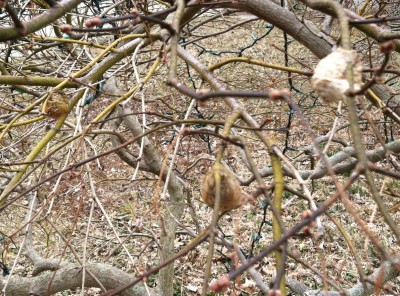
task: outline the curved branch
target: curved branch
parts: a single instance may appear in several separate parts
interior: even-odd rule
[[[399,267],[394,264],[387,262],[383,262],[380,267],[376,268],[374,272],[368,277],[368,281],[366,284],[366,291],[364,288],[363,283],[359,282],[354,286],[346,290],[345,291],[347,296],[359,296],[372,295],[378,292],[385,283],[399,276],[400,274]],[[340,293],[335,291],[311,290],[305,285],[293,279],[288,279],[288,285],[293,292],[300,295],[306,295],[315,296],[320,295],[337,296],[344,295]],[[376,283],[374,285],[369,282]]]
[[[22,22],[23,30],[13,27],[0,28],[0,42],[3,41],[13,40],[26,35],[32,33],[45,27],[64,15],[81,2],[83,0],[66,0],[58,3],[53,7],[44,11],[43,13],[27,22]]]
[[[128,148],[119,149],[115,152],[121,159],[123,161],[132,167],[136,167],[139,161],[139,169],[143,171],[152,172],[147,164],[142,160],[137,159],[129,150]],[[110,94],[115,95],[121,95],[122,91],[117,88],[117,82],[115,77],[111,77],[106,83],[104,87]],[[117,130],[123,121],[124,120],[122,116],[118,116],[117,118],[111,121],[110,126],[112,130]],[[124,140],[115,135],[110,135],[110,140],[114,148],[122,144]],[[118,110],[121,108],[117,106]]]
[[[51,295],[66,290],[80,288],[82,285],[82,267],[80,264],[66,263],[66,264],[53,273],[54,272],[44,273],[35,277],[26,278],[16,277],[10,279],[5,292],[6,295]],[[85,267],[87,271],[90,271],[102,284],[107,289],[111,289],[131,281],[132,279],[131,275],[109,265],[97,263],[99,264],[90,264]],[[139,296],[146,295],[144,288],[138,286],[136,287],[132,287],[120,293],[120,295],[132,296],[135,295]],[[85,282],[85,287],[99,287],[97,282],[87,274]],[[0,289],[2,290],[4,286],[4,279],[0,284]]]
[[[225,3],[218,6],[225,7],[239,8],[253,14],[270,23],[287,33],[310,50],[314,54],[319,58],[322,58],[329,54],[336,42],[323,33],[310,21],[302,21],[297,18],[295,14],[277,4],[273,1],[251,0],[238,0],[234,5]],[[371,88],[374,94],[366,93],[367,97],[376,107],[381,108],[383,113],[399,123],[400,109],[400,95],[393,96],[384,85],[375,85]],[[363,24],[358,24],[357,28],[369,36],[378,41],[383,32],[377,29],[377,25]],[[372,98],[375,94],[386,106],[382,107],[377,100]],[[346,11],[351,16],[351,20],[361,18],[360,16],[356,17],[356,14]],[[398,41],[395,45],[397,51],[400,51],[400,44]],[[332,13],[332,11],[324,11],[324,13]]]
[[[242,9],[272,24],[290,35],[310,50],[315,55],[320,58],[324,57],[331,52],[331,48],[336,43],[332,40],[325,38],[317,27],[310,22],[305,23],[300,21],[293,13],[277,4],[273,1],[253,0],[240,0],[232,7]],[[222,6],[226,6],[223,3]]]
[[[341,151],[330,157],[329,156],[329,161],[331,164],[335,173],[338,174],[343,174],[349,172],[355,168],[358,162],[356,158],[356,149],[353,147],[346,147]],[[386,159],[386,154],[388,151],[395,154],[400,152],[400,140],[396,140],[387,144],[386,147],[379,147],[375,149],[366,151],[367,157],[370,162],[375,163]],[[327,172],[326,166],[321,162],[314,170],[306,170],[298,171],[299,175],[304,179],[310,178],[315,180],[322,178],[326,176]],[[263,177],[272,176],[273,172],[271,167],[266,167],[259,172]],[[244,185],[249,185],[255,180],[254,176],[241,183]],[[284,175],[287,176],[294,177],[294,174],[285,167],[284,168]]]

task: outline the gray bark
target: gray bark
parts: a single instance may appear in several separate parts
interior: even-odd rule
[[[66,263],[56,270],[44,272],[40,275],[33,277],[15,277],[11,278],[6,288],[5,295],[12,296],[41,295],[51,295],[55,293],[67,290],[73,290],[82,287],[82,266],[78,264]],[[85,267],[89,271],[98,279],[106,289],[111,289],[129,282],[133,280],[133,277],[129,274],[109,265],[103,264],[90,264]],[[135,286],[124,291],[120,295],[131,296],[139,296],[146,295],[145,289],[139,286]],[[99,287],[97,280],[96,282],[87,272],[86,276],[85,287]],[[0,284],[1,291],[4,287],[5,281],[4,278]]]

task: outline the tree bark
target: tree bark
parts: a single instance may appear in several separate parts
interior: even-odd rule
[[[41,295],[51,295],[61,291],[70,290],[81,288],[82,284],[82,266],[78,264],[67,263],[57,270],[52,272],[47,272],[35,277],[27,277],[23,278],[19,277],[15,277],[11,278],[6,288],[5,295],[12,296]],[[89,264],[86,267],[102,284],[106,289],[111,289],[129,282],[134,278],[129,274],[124,272],[117,268],[104,264]],[[139,286],[134,286],[124,291],[119,295],[132,296],[138,296],[147,295],[144,288]],[[99,287],[98,283],[86,273],[85,287]],[[0,290],[4,289],[5,281],[4,279],[0,284]]]

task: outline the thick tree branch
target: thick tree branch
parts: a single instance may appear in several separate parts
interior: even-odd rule
[[[226,3],[219,5],[223,7],[239,8],[255,15],[279,28],[290,35],[295,39],[306,47],[320,59],[331,53],[332,48],[335,44],[335,41],[329,38],[323,33],[310,21],[306,21],[302,22],[295,14],[282,7],[276,2],[272,1],[252,0],[237,0],[234,5]],[[387,106],[382,108],[382,112],[400,123],[400,95],[392,96],[386,86],[380,85],[375,85],[371,88],[375,95]],[[379,42],[379,34],[382,34],[382,29],[378,30],[377,26],[368,24],[359,24],[359,29],[363,29],[364,34],[367,28],[375,33],[369,36],[373,38]],[[371,97],[371,93],[366,95],[375,106],[381,108],[376,100]],[[397,52],[400,50],[400,41],[395,44]],[[334,14],[329,9],[323,12]],[[353,17],[356,20],[355,13],[350,13]]]
[[[328,158],[331,164],[335,173],[338,174],[342,174],[350,172],[355,168],[358,162],[356,158],[356,149],[353,147],[345,147],[343,150]],[[386,154],[388,151],[394,154],[400,153],[400,140],[396,140],[387,144],[385,147],[379,147],[375,149],[366,151],[367,156],[369,161],[376,163],[386,159]],[[300,176],[304,179],[310,178],[316,180],[324,177],[328,174],[327,169],[324,163],[320,162],[318,166],[313,170],[299,170],[298,172]],[[268,166],[261,170],[260,173],[263,177],[272,176],[272,169]],[[295,177],[293,173],[288,170],[288,168],[284,167],[284,174],[293,178]],[[252,177],[242,183],[244,185],[248,185],[253,182],[256,178]]]
[[[75,289],[82,287],[82,267],[80,264],[66,263],[54,272],[42,273],[40,276],[23,278],[19,277],[14,277],[10,279],[5,292],[6,295],[24,296],[29,295],[51,295],[62,291]],[[109,265],[99,263],[97,264],[90,264],[85,267],[87,272],[88,271],[93,274],[102,284],[107,289],[111,289],[129,282],[132,280],[132,276],[129,274]],[[127,289],[119,295],[131,296],[135,295],[139,296],[146,295],[144,288],[138,286]],[[98,283],[91,277],[87,274],[85,283],[85,287],[99,287]],[[4,289],[4,279],[0,284],[0,289]]]
[[[364,289],[363,283],[359,282],[351,288],[345,290],[347,296],[363,296],[374,295],[377,291],[381,291],[384,284],[400,275],[400,266],[397,264],[392,264],[388,262],[383,262],[380,267],[376,268],[374,271],[367,279],[368,280],[365,284],[367,290]],[[293,279],[288,279],[288,285],[292,291],[299,295],[318,296],[339,296],[344,295],[338,292],[334,291],[327,291],[319,289],[317,290],[311,290],[305,285]],[[370,283],[376,283],[376,286]]]
[[[63,16],[80,3],[83,0],[65,0],[61,2],[58,2],[58,5],[46,10],[41,14],[27,22],[22,22],[22,26],[26,29],[22,31],[17,28],[13,27],[0,28],[0,42],[19,38],[34,32],[43,28],[55,21],[59,18]]]

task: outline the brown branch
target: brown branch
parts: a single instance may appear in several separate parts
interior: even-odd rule
[[[28,21],[21,24],[26,30],[23,32],[13,27],[5,27],[0,28],[0,42],[9,40],[13,40],[26,35],[32,33],[45,27],[58,19],[67,13],[73,8],[79,4],[83,0],[65,0],[58,3],[60,5],[48,9],[38,16],[33,18]]]
[[[25,27],[18,17],[18,16],[8,2],[7,1],[5,9],[8,13],[13,21],[15,25],[15,28],[22,34],[26,34],[26,29]]]

